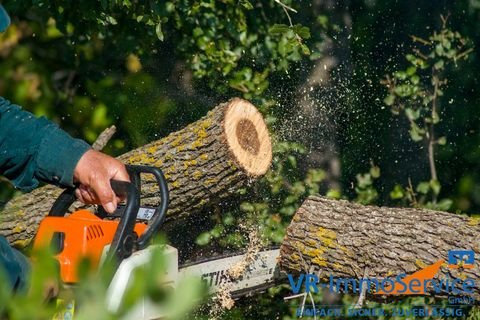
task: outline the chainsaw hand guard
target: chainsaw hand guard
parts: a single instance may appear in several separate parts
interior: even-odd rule
[[[132,171],[133,181],[137,187],[139,192],[141,192],[141,188],[140,175],[142,173],[152,174],[155,178],[159,187],[159,192],[161,201],[159,206],[155,210],[154,214],[149,222],[147,229],[140,237],[137,242],[137,249],[144,249],[147,245],[151,239],[154,234],[158,231],[162,223],[164,222],[169,203],[169,197],[168,186],[164,176],[162,172],[159,168],[155,167],[143,166],[128,166],[127,168]]]
[[[140,206],[140,200],[139,191],[135,185],[128,182],[112,180],[111,185],[114,192],[119,196],[123,196],[127,198],[126,208],[124,214],[121,218],[116,231],[107,256],[106,261],[110,261],[114,262],[116,267],[125,258],[131,255],[133,251],[135,242],[134,233],[134,228],[136,220],[136,216]]]

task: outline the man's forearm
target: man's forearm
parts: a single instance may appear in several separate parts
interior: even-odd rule
[[[80,158],[90,147],[86,142],[73,138],[53,123],[44,118],[37,118],[30,113],[23,110],[19,107],[0,97],[0,172],[12,181],[16,187],[27,191],[37,187],[40,180],[65,186],[72,186],[74,169]]]

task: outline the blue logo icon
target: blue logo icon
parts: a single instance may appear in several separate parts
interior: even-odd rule
[[[469,269],[474,267],[474,255],[475,255],[473,250],[451,250],[448,254],[448,260],[449,268],[456,269],[460,268]]]

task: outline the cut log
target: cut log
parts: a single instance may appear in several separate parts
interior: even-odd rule
[[[245,100],[235,98],[214,108],[205,117],[170,135],[122,155],[118,159],[128,164],[139,164],[156,166],[162,169],[169,184],[170,202],[167,219],[183,217],[201,210],[221,201],[256,179],[265,174],[271,165],[272,153],[271,143],[267,128],[262,116],[254,106]],[[0,234],[6,237],[13,244],[19,247],[27,245],[35,233],[39,223],[49,209],[61,190],[51,186],[45,186],[30,193],[12,199],[1,213]],[[142,185],[142,204],[153,206],[158,204],[157,189],[153,180],[146,179]]]
[[[411,208],[394,208],[367,206],[315,196],[311,196],[302,205],[296,213],[280,248],[280,264],[282,269],[294,273],[314,273],[327,282],[330,275],[336,278],[350,278],[359,279],[364,277],[366,271],[366,278],[377,278],[394,277],[400,274],[410,274],[442,260],[446,261],[436,276],[440,278],[463,279],[469,278],[477,281],[474,296],[476,300],[480,300],[480,288],[477,283],[480,278],[480,219],[450,213]],[[446,266],[448,259],[448,251],[458,249],[473,250],[476,258],[473,269],[453,269]]]

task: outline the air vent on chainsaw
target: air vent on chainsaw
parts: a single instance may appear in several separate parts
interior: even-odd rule
[[[105,236],[101,226],[95,224],[93,225],[88,226],[87,231],[87,240],[91,240]]]

